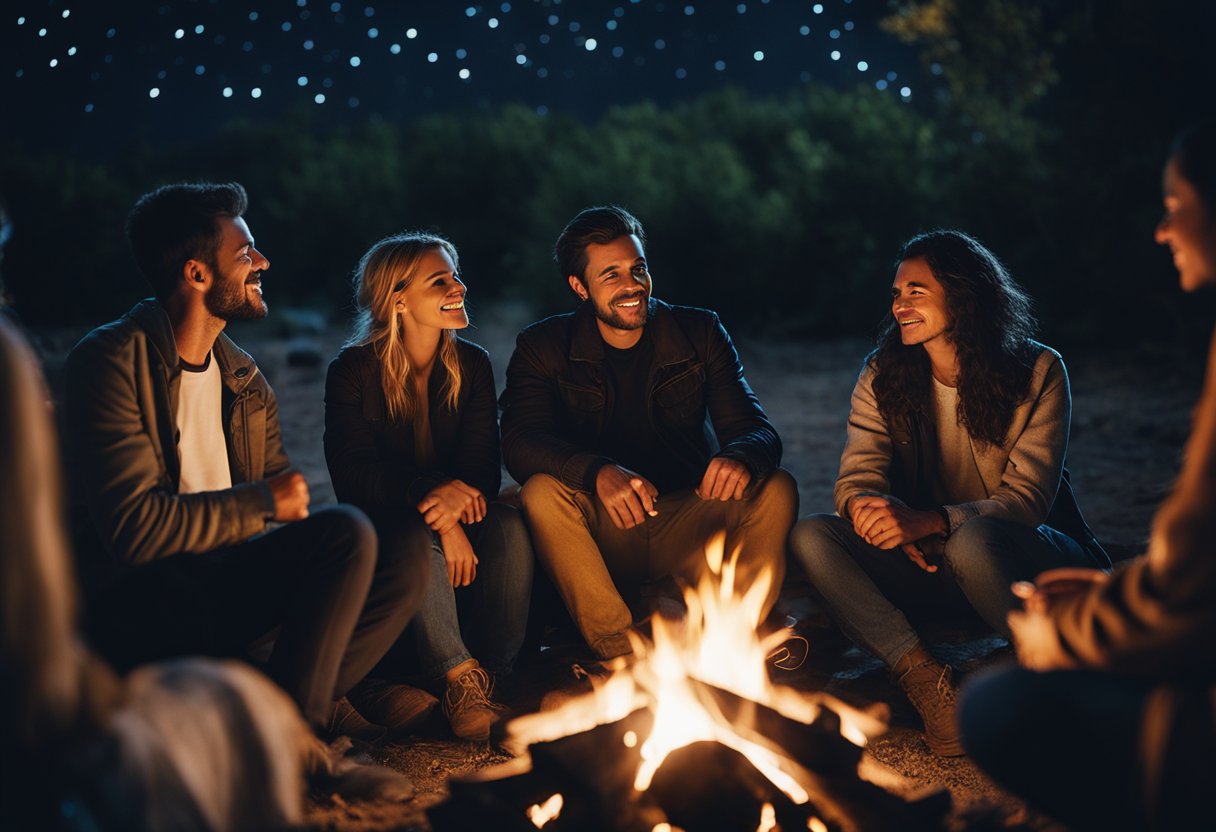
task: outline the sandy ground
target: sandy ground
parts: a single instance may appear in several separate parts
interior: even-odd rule
[[[1073,428],[1068,460],[1079,501],[1092,527],[1116,557],[1127,557],[1142,549],[1152,514],[1171,484],[1187,432],[1190,408],[1198,393],[1203,368],[1194,362],[1179,364],[1169,354],[1126,351],[1066,355],[1073,392]],[[995,788],[967,759],[946,760],[930,756],[917,731],[915,714],[876,662],[847,647],[793,580],[782,602],[811,641],[811,658],[804,667],[778,680],[808,690],[823,689],[853,703],[887,702],[893,710],[892,730],[871,745],[871,753],[907,793],[934,787],[948,787],[956,803],[951,828],[1051,828],[1047,820],[1027,813],[1018,801]],[[785,441],[784,464],[798,480],[803,514],[829,510],[849,396],[868,343],[854,339],[809,345],[742,339],[738,344],[748,378]],[[324,373],[344,334],[332,328],[281,336],[282,327],[292,314],[275,309],[270,322],[236,333],[237,340],[252,351],[277,390],[287,450],[311,483],[314,505],[333,500],[322,452]],[[427,828],[424,809],[444,799],[447,777],[504,761],[507,756],[486,746],[454,741],[436,724],[411,741],[374,751],[379,760],[410,775],[420,794],[404,806],[347,806],[322,799],[310,815],[316,829]],[[531,319],[523,307],[500,306],[474,310],[477,326],[465,334],[490,350],[500,385],[517,329]],[[941,631],[929,636],[936,650],[966,674],[1009,655],[1003,641],[982,633]],[[565,669],[551,666],[531,672],[534,686],[566,683]],[[289,362],[292,352],[305,361]]]

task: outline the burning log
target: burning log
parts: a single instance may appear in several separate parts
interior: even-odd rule
[[[654,643],[635,639],[635,662],[555,710],[521,717],[506,724],[506,745],[527,756],[495,769],[450,781],[451,799],[428,813],[435,832],[476,828],[657,832],[662,829],[712,830],[850,832],[893,829],[941,830],[951,802],[945,790],[909,802],[858,776],[866,740],[886,729],[884,713],[858,710],[824,694],[805,694],[771,685],[764,662],[768,650],[756,634],[768,585],[759,579],[738,596],[732,589],[736,554],[725,560],[720,549],[706,552],[711,573],[719,577],[685,593],[689,614],[682,624],[653,619]]]

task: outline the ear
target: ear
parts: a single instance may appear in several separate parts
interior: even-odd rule
[[[575,275],[569,275],[568,280],[570,287],[579,298],[585,302],[588,298],[588,291],[579,277]]]
[[[204,291],[210,286],[212,279],[211,271],[205,263],[195,259],[191,259],[186,261],[182,268],[182,277],[187,290]]]

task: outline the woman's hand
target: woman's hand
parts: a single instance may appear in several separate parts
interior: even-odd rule
[[[1023,600],[1023,609],[1011,611],[1007,618],[1013,637],[1019,661],[1027,669],[1042,671],[1076,667],[1076,661],[1060,645],[1056,626],[1053,620],[1053,609],[1059,600],[1088,592],[1095,586],[1105,582],[1109,577],[1106,573],[1095,569],[1061,568],[1047,571],[1039,575],[1035,583],[1020,581],[1012,585],[1012,592]]]
[[[479,562],[463,529],[459,524],[454,524],[449,532],[440,534],[440,541],[445,557],[449,583],[454,587],[469,586],[476,578],[476,567]]]
[[[486,511],[486,500],[480,491],[457,479],[453,479],[437,486],[430,491],[417,506],[424,520],[431,529],[441,535],[449,531],[459,523],[475,523],[484,519]]]

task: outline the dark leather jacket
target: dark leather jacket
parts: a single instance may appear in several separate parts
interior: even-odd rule
[[[497,495],[502,478],[493,373],[487,352],[476,344],[456,339],[462,382],[454,412],[443,401],[442,390],[448,374],[441,361],[436,360],[428,384],[429,416],[436,461],[432,467],[421,467],[416,458],[412,425],[389,423],[379,372],[379,361],[368,345],[344,348],[330,364],[326,382],[324,449],[336,497],[366,510],[413,507],[437,484],[456,478],[481,491],[488,501]]]
[[[176,408],[179,400],[181,369],[169,317],[156,299],[143,300],[122,318],[93,330],[72,349],[65,366],[64,389],[65,441],[75,504],[86,508],[93,527],[116,562],[136,565],[179,553],[200,553],[241,542],[265,530],[274,510],[273,499],[262,480],[285,471],[290,465],[282,444],[275,395],[251,357],[221,333],[212,349],[222,376],[223,425],[233,488],[220,491],[179,494],[180,461],[177,446]],[[82,564],[85,580],[96,576],[96,564]]]
[[[670,450],[690,488],[698,484],[711,457],[718,455],[742,461],[757,480],[779,465],[782,443],[745,379],[736,350],[714,312],[698,308],[674,306],[652,299],[652,318],[646,325],[654,342],[654,363],[650,371],[647,412],[636,414],[636,430],[648,431]],[[594,492],[595,473],[609,460],[595,450],[613,406],[613,392],[605,381],[604,346],[591,309],[586,303],[578,311],[545,319],[521,331],[508,368],[506,386],[501,398],[504,463],[512,476],[521,484],[534,474],[547,472],[570,487]]]

